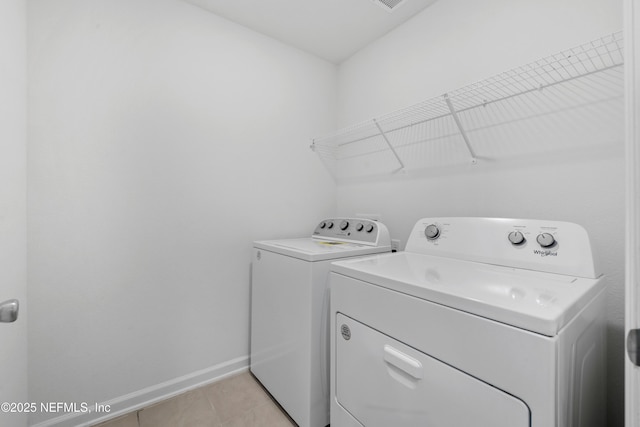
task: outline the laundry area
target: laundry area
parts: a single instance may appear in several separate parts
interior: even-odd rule
[[[640,427],[640,376],[634,368],[637,288],[640,204],[636,169],[640,72],[632,61],[640,57],[640,12],[632,0],[234,0],[2,0],[0,9],[0,340],[3,344],[0,425],[8,427],[90,426],[121,427],[207,426],[396,427]]]

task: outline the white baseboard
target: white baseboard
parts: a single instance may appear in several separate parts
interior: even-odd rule
[[[43,421],[33,425],[32,427],[81,427],[93,425],[134,411],[185,392],[220,380],[227,377],[247,370],[249,365],[249,356],[243,356],[181,377],[180,377],[121,396],[98,404],[110,409],[108,413],[91,411],[66,414],[62,416]]]

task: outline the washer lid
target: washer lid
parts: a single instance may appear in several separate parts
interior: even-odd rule
[[[374,254],[382,252],[390,252],[390,246],[381,246],[377,247],[373,246],[353,243],[325,240],[314,238],[299,238],[295,239],[289,239],[265,241],[255,241],[253,247],[308,261],[320,261],[361,255]]]
[[[336,262],[332,264],[332,271],[367,282],[517,327],[548,336],[555,336],[604,286],[602,279],[588,279],[453,259],[405,252]]]

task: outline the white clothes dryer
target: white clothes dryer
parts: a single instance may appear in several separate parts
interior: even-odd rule
[[[605,369],[604,281],[595,268],[588,235],[582,227],[567,222],[474,218],[424,218],[415,225],[404,252],[336,262],[330,274],[331,298],[331,427],[418,427],[600,427],[604,425]]]
[[[300,427],[325,427],[329,422],[329,360],[328,275],[331,262],[340,259],[351,258],[391,251],[389,233],[385,225],[379,222],[363,219],[337,218],[324,220],[316,227],[311,237],[303,238],[254,242],[252,268],[251,315],[251,352],[250,369],[255,376]]]

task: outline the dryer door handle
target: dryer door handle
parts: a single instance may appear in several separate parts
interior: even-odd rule
[[[384,345],[384,361],[403,371],[415,379],[422,379],[423,375],[423,369],[422,365],[419,361],[389,345]]]

